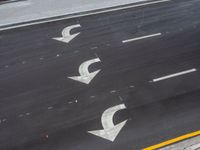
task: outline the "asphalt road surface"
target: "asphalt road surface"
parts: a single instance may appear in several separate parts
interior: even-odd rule
[[[104,13],[44,23],[2,31],[0,33],[0,150],[127,150],[138,150],[187,133],[200,129],[200,34],[200,0],[172,0],[151,4],[144,2],[140,6]],[[109,126],[109,121],[110,112],[108,112],[105,121],[100,120],[104,111],[124,103],[125,109],[117,111],[114,115],[113,121],[115,125],[127,120],[113,142],[87,132],[89,131],[103,129],[102,122]],[[75,36],[68,43],[54,39],[63,35],[62,40],[69,38],[68,30],[73,24],[77,27],[71,30],[70,34]],[[68,77],[80,76],[80,72],[90,82],[86,84]],[[98,71],[93,78],[89,78],[94,71]],[[86,61],[86,71],[84,66],[78,67]],[[97,61],[88,64],[89,59]],[[109,129],[108,135],[113,134]]]

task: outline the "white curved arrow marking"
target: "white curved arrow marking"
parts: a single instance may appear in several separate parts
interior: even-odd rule
[[[111,141],[113,142],[121,130],[124,126],[126,124],[127,120],[124,121],[116,125],[114,125],[113,121],[113,117],[116,112],[120,110],[126,109],[126,106],[123,104],[121,104],[110,108],[103,112],[103,114],[101,118],[102,126],[103,126],[103,130],[99,130],[89,131],[88,132],[92,134],[100,137]]]
[[[69,78],[83,83],[88,84],[92,81],[92,80],[100,71],[101,70],[94,71],[96,72],[89,73],[88,69],[90,65],[94,63],[102,61],[98,58],[94,58],[96,59],[92,59],[84,62],[79,66],[79,72],[80,76],[67,77]]]
[[[73,39],[81,33],[72,34],[71,36],[70,31],[75,28],[81,27],[81,25],[79,24],[75,24],[77,25],[72,25],[67,27],[63,29],[62,33],[62,37],[58,37],[54,38],[53,39],[63,42],[68,43]]]

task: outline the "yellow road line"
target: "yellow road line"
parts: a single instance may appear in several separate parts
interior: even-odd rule
[[[155,150],[159,148],[160,148],[173,144],[187,139],[200,135],[200,130],[198,131],[184,135],[170,140],[163,142],[159,144],[148,147],[143,149],[144,150]]]

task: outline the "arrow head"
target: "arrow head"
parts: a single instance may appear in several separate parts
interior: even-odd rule
[[[96,70],[98,71],[93,72],[86,76],[81,76],[67,77],[73,80],[75,80],[81,82],[85,84],[89,84],[93,79],[101,70]]]
[[[70,35],[63,37],[58,37],[52,38],[55,40],[60,41],[66,43],[68,43],[73,39],[81,33],[75,33],[77,34]]]
[[[121,130],[125,125],[127,121],[127,120],[124,121],[114,126],[113,128],[100,130],[89,131],[87,132],[96,136],[99,136],[100,137],[108,140],[114,142],[114,141]]]

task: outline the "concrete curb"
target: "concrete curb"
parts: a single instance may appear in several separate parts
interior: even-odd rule
[[[24,22],[13,24],[6,25],[4,26],[0,26],[0,31],[8,30],[18,28],[34,25],[38,24],[52,22],[67,19],[75,18],[84,16],[97,15],[95,14],[108,13],[114,11],[119,11],[125,9],[130,9],[136,7],[144,6],[144,4],[149,3],[155,4],[161,2],[159,1],[166,2],[171,0],[149,0],[145,2],[140,2],[132,3],[124,5],[112,7],[110,7],[102,9],[98,9],[90,11],[84,11],[84,12],[68,14],[59,16],[55,16],[48,18],[41,19],[30,21]]]

